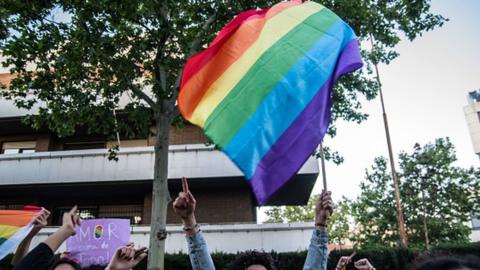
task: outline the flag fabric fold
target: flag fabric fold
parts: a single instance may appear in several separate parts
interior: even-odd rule
[[[29,234],[33,227],[32,221],[41,209],[37,210],[0,210],[0,260],[10,253],[14,253],[15,249],[25,237]]]
[[[178,103],[180,112],[187,120],[203,129],[205,134],[231,159],[244,174],[252,187],[258,203],[262,206],[279,189],[296,174],[321,141],[328,128],[331,116],[331,91],[336,80],[343,74],[354,71],[362,66],[357,39],[352,29],[332,11],[315,2],[288,1],[280,3],[266,9],[246,11],[237,16],[221,30],[209,48],[191,57],[187,62],[183,71]]]

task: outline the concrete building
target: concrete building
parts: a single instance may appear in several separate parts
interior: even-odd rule
[[[468,97],[468,105],[464,107],[464,111],[466,120],[468,127],[473,147],[474,152],[480,157],[480,90],[469,92]]]
[[[476,90],[468,93],[468,105],[464,107],[464,112],[470,135],[473,146],[473,149],[480,159],[480,90]],[[480,240],[480,214],[472,215],[472,229],[471,240],[475,242]]]
[[[148,239],[149,226],[151,218],[153,164],[153,138],[138,138],[134,140],[121,139],[121,146],[118,156],[118,162],[108,160],[108,146],[113,143],[103,136],[90,135],[79,129],[72,137],[61,138],[46,129],[34,130],[21,122],[22,116],[32,112],[17,109],[10,100],[0,99],[0,209],[18,209],[26,205],[38,205],[51,210],[50,225],[60,225],[63,212],[77,203],[81,218],[129,218],[132,224],[140,227],[132,229],[139,241],[145,244]],[[207,139],[199,128],[192,126],[179,129],[175,127],[170,128],[169,170],[168,174],[170,191],[173,198],[181,189],[180,179],[184,176],[189,179],[190,188],[197,198],[198,206],[196,213],[198,223],[210,223],[215,232],[225,232],[241,234],[253,231],[249,226],[254,226],[257,231],[262,231],[262,226],[267,226],[271,231],[273,225],[257,225],[256,209],[257,205],[247,181],[233,163],[221,152],[206,144]],[[273,196],[267,205],[299,205],[307,202],[318,175],[318,162],[312,157],[306,163],[294,179]],[[167,222],[171,224],[179,224],[170,207]],[[8,74],[0,74],[0,82],[7,83],[12,77]],[[219,251],[230,251],[228,240],[224,246],[218,246]],[[246,224],[244,228],[226,224],[240,224]],[[281,229],[284,225],[279,225],[279,233],[288,229]],[[292,246],[291,251],[298,249]]]

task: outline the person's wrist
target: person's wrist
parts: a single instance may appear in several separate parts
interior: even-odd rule
[[[114,267],[109,263],[105,269],[106,270],[121,270],[123,269]]]
[[[186,235],[190,237],[191,237],[198,233],[199,229],[200,230],[198,225],[197,224],[195,217],[193,214],[190,215],[184,218],[182,218],[183,228],[182,228]]]
[[[67,238],[75,234],[75,230],[72,228],[65,226],[61,226],[58,231],[60,234],[66,238]]]
[[[182,217],[182,222],[185,228],[186,227],[192,227],[196,225],[197,223],[196,224],[196,219],[194,215],[195,214],[191,214],[186,217]]]
[[[327,225],[327,220],[322,218],[316,218],[315,221],[315,225],[318,226],[322,226],[326,227]]]
[[[36,230],[34,227],[25,238],[26,239],[31,239],[41,230]]]

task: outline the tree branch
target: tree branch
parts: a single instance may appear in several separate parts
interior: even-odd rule
[[[144,92],[137,87],[136,87],[132,85],[130,88],[131,91],[139,98],[143,100],[153,109],[157,108],[156,107],[156,103]]]
[[[188,56],[185,58],[187,59],[198,51],[201,44],[202,39],[205,32],[209,30],[210,26],[215,22],[217,16],[216,12],[215,14],[211,15],[203,25],[200,31],[198,32],[190,46],[190,50]],[[171,98],[172,101],[175,101],[177,99],[179,91],[179,87],[181,82],[182,69],[180,69],[177,75],[176,81],[175,81],[173,94]]]
[[[206,31],[209,30],[210,26],[215,22],[216,18],[216,13],[209,17],[195,37],[195,38],[191,44],[189,53],[187,57],[187,58],[197,52],[201,44],[202,38]]]

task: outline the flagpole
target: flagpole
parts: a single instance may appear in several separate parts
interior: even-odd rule
[[[381,82],[377,63],[374,63],[376,75],[376,79],[379,87],[379,91],[382,109],[384,125],[387,142],[390,163],[392,176],[394,184],[394,190],[395,200],[396,204],[397,218],[399,229],[400,243],[402,248],[407,248],[408,245],[406,233],[405,229],[403,212],[401,204],[398,179],[395,169],[395,165],[390,135],[388,124],[387,116],[385,108],[382,90],[382,86]],[[374,44],[372,35],[370,35],[370,41],[373,50]]]
[[[321,162],[322,172],[323,184],[323,188],[326,192],[327,190],[327,182],[326,178],[325,161],[324,156],[323,143],[320,143],[320,152]]]

